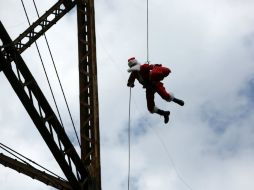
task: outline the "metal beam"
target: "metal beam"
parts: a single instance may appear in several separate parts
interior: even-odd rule
[[[72,188],[69,184],[69,183],[58,178],[52,175],[46,173],[40,170],[39,170],[28,164],[23,163],[7,156],[1,153],[0,154],[0,164],[1,164],[12,169],[18,171],[16,172],[22,173],[32,178],[55,188],[63,190],[72,190]]]
[[[76,0],[60,0],[47,11],[36,21],[16,39],[11,43],[10,44],[6,44],[6,46],[14,46],[19,53],[20,54],[24,51],[42,35],[52,26],[67,13],[76,5]],[[6,51],[5,54],[7,53]]]
[[[80,104],[80,119],[81,141],[81,158],[84,163],[87,168],[88,166],[92,179],[93,187],[89,187],[94,190],[100,190],[101,188],[100,158],[100,150],[99,127],[99,112],[97,74],[96,51],[95,25],[94,4],[94,0],[77,0],[77,8],[78,30],[78,40],[79,58],[79,62]]]
[[[51,151],[66,177],[70,183],[74,190],[78,190],[81,188],[80,183],[86,183],[89,175],[81,160],[52,109],[25,63],[21,56],[17,51],[15,47],[11,46],[4,48],[8,56],[4,56],[2,52],[0,52],[0,64],[2,68],[5,75],[16,93],[23,104],[38,130]],[[3,45],[12,43],[11,39],[1,22],[0,23],[0,39]],[[9,56],[13,61],[11,64],[9,61]],[[72,171],[74,170],[76,174]]]

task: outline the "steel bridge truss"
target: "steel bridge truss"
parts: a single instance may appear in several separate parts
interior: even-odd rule
[[[0,163],[54,187],[59,189],[88,190],[101,190],[100,167],[99,125],[98,102],[97,77],[95,35],[94,8],[94,4],[93,0],[60,0],[17,38],[13,42],[0,21],[0,44],[1,48],[0,55],[0,69],[5,75],[30,116],[35,125],[55,158],[66,177],[68,182],[57,179],[25,164],[1,154],[0,157]],[[80,158],[56,116],[20,54],[26,49],[42,35],[53,25],[69,11],[73,8],[77,3],[78,35],[80,87],[80,117],[81,139],[81,158]]]

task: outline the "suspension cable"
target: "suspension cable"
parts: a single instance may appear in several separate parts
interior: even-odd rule
[[[54,103],[56,107],[59,118],[62,126],[64,127],[63,124],[61,116],[58,108],[54,94],[49,80],[45,66],[43,61],[42,58],[37,42],[35,41],[36,48],[41,62],[42,64],[45,75],[50,89],[52,97],[53,97]],[[30,24],[31,26],[30,20],[27,13],[26,8],[24,4],[23,0],[21,0],[21,1],[26,17],[30,27]]]
[[[45,32],[43,35],[45,39],[50,55],[54,68],[56,75],[58,79],[59,84],[64,98],[67,109],[71,120],[72,124],[75,134],[76,137],[79,145],[81,148],[81,144],[80,141],[78,137],[77,131],[74,123],[73,118],[71,114],[69,106],[65,95],[61,81],[56,67],[52,52],[48,42]],[[33,0],[33,2],[38,18],[40,17],[39,13],[35,0]]]
[[[128,154],[129,152],[128,157],[128,190],[130,189],[130,169],[131,161],[130,157],[131,149],[130,150],[131,144],[131,137],[130,139],[131,135],[131,129],[130,125],[131,119],[131,113],[130,115],[131,109],[131,88],[130,86],[129,99],[129,114],[128,129]]]
[[[67,181],[61,177],[53,172],[44,167],[43,166],[28,158],[14,150],[0,142],[0,148],[1,148],[13,156],[17,159],[21,161],[27,165],[30,165],[27,161],[31,162],[32,163],[43,169],[48,172],[60,179],[64,181]],[[20,157],[24,158],[24,159],[21,159]],[[24,160],[25,159],[28,160],[26,161]]]

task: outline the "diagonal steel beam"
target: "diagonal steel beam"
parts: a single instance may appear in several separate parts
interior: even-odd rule
[[[22,173],[32,178],[55,188],[63,190],[72,190],[72,189],[69,183],[58,178],[52,175],[46,173],[40,170],[39,170],[28,164],[23,163],[7,156],[1,153],[0,154],[0,164],[1,164],[12,169],[18,171],[16,172]]]
[[[13,61],[12,63],[8,63],[9,56],[5,57],[0,51],[0,64],[6,77],[12,86],[17,95],[26,109],[32,120],[61,168],[63,172],[73,188],[73,189],[78,190],[81,188],[80,183],[86,183],[89,177],[89,173],[88,173],[76,151],[60,123],[49,104],[32,75],[21,56],[13,46],[4,48]],[[13,42],[1,22],[0,23],[0,39],[3,45],[8,44]]]
[[[14,46],[16,49],[20,54],[24,51],[42,35],[52,26],[67,13],[76,5],[76,0],[60,0],[47,11],[36,21],[27,29],[15,39],[12,43],[4,45],[7,46]]]

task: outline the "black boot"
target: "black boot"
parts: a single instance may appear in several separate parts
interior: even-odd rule
[[[157,113],[160,115],[164,116],[164,122],[165,124],[168,123],[169,119],[170,111],[166,111],[158,109]]]
[[[172,101],[175,103],[179,104],[180,106],[184,106],[184,101],[176,98],[175,97]]]

